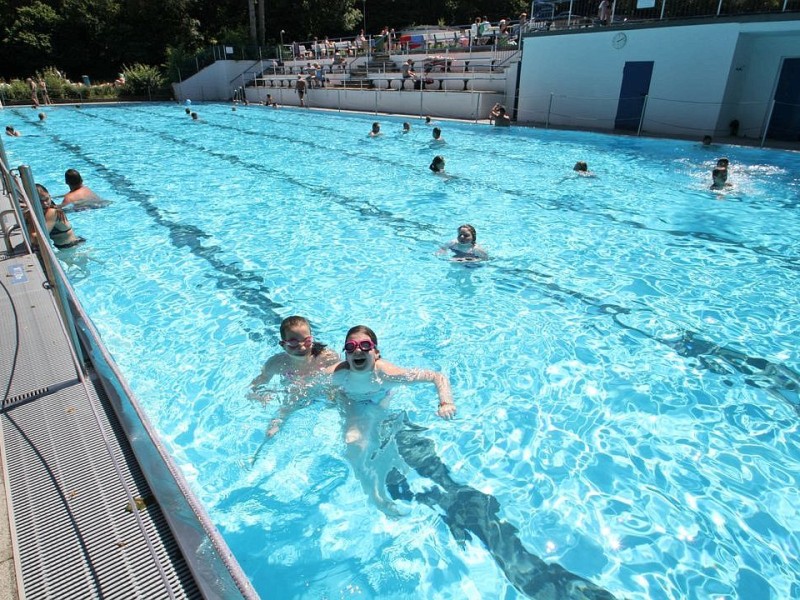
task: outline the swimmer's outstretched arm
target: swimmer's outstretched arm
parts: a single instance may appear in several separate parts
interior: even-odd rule
[[[380,371],[388,380],[399,383],[413,384],[420,383],[432,383],[436,386],[439,402],[437,413],[441,418],[448,419],[452,418],[456,412],[456,407],[453,400],[449,379],[444,375],[436,371],[413,369],[405,369],[381,359],[376,365],[376,370]]]
[[[251,391],[250,398],[260,400],[264,402],[269,401],[269,395],[260,394],[257,389],[266,385],[280,372],[280,362],[281,355],[276,355],[271,357],[265,362],[259,375],[253,379],[250,385]]]

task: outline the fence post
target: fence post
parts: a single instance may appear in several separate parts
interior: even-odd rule
[[[643,105],[642,111],[640,116],[640,120],[637,132],[637,136],[640,136],[647,106],[649,95],[645,95]]]
[[[723,0],[719,0],[716,16],[718,16],[720,15],[723,2]]]
[[[553,98],[554,95],[551,91],[549,102],[547,114],[546,119],[545,128],[549,128],[550,115],[551,113]]]

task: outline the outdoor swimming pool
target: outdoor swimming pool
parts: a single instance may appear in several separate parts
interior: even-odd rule
[[[261,596],[276,598],[520,598],[570,590],[556,568],[544,573],[537,556],[595,584],[585,596],[654,599],[799,597],[800,431],[800,317],[797,310],[800,267],[800,156],[794,153],[536,129],[495,130],[482,125],[440,123],[447,144],[432,146],[430,129],[414,119],[410,135],[399,134],[404,119],[226,105],[196,105],[198,123],[175,104],[51,109],[42,124],[31,109],[4,109],[3,116],[24,135],[4,142],[12,165],[27,164],[52,194],[63,194],[63,171],[75,167],[111,207],[72,214],[73,226],[89,243],[60,253],[78,294],[153,422]],[[340,413],[323,398],[291,416],[276,437],[261,447],[275,408],[246,399],[250,382],[277,347],[279,321],[292,313],[309,317],[317,338],[340,352],[348,327],[364,322],[377,332],[383,357],[399,365],[440,369],[449,375],[459,414],[449,423],[436,417],[434,389],[423,386],[394,391],[385,444],[400,448],[413,500],[398,503],[408,515],[389,519],[370,504],[345,459]],[[465,223],[473,223],[492,260],[474,269],[434,254]],[[709,192],[711,168],[721,154],[730,157],[732,190]],[[445,156],[450,180],[431,174],[427,166],[436,153]],[[570,169],[584,159],[597,178],[577,178]],[[383,123],[384,137],[366,138],[375,119]],[[532,586],[519,583],[530,573],[541,573]]]

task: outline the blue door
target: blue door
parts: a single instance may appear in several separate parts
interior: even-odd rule
[[[648,96],[654,61],[634,61],[626,63],[624,68],[615,123],[615,129],[638,131],[646,96]]]
[[[784,60],[774,98],[775,102],[767,133],[767,137],[774,140],[795,141],[800,140],[800,58],[788,58]]]

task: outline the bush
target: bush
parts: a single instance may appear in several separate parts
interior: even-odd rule
[[[42,76],[45,81],[51,101],[78,101],[98,99],[112,100],[118,98],[120,90],[110,83],[106,83],[86,86],[81,83],[74,83],[62,77],[54,67],[45,68],[44,75],[36,74],[33,78],[38,81]],[[31,100],[31,93],[28,83],[23,79],[14,79],[9,82],[0,82],[0,98],[4,104],[29,104]],[[41,93],[39,97],[42,102]]]
[[[124,66],[122,72],[125,82],[122,87],[124,95],[143,96],[162,91],[166,84],[166,79],[157,67],[137,63],[131,66]]]

